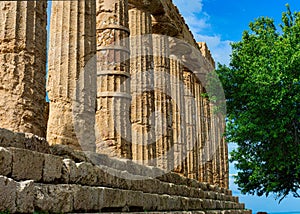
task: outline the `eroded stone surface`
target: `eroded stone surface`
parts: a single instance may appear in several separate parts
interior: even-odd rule
[[[132,159],[131,138],[130,109],[131,96],[130,91],[130,79],[129,62],[130,52],[129,48],[128,9],[128,0],[97,0],[97,21],[96,25],[97,33],[97,103],[96,113],[97,137],[97,152],[106,154],[112,157],[118,157]]]
[[[49,65],[47,89],[50,102],[50,110],[47,133],[47,139],[50,144],[64,144],[78,150],[91,151],[95,151],[95,134],[94,130],[95,120],[96,78],[96,40],[95,23],[96,19],[95,8],[95,1],[88,1],[81,0],[65,2],[61,1],[53,2],[52,6],[49,47]]]
[[[46,56],[46,31],[47,15],[46,13],[47,1],[36,1],[32,2],[28,1],[0,1],[0,82],[0,127],[14,131],[32,133],[41,137],[45,137],[46,131],[46,121],[44,120],[45,100],[45,94]]]
[[[29,133],[19,133],[11,131],[6,129],[0,128],[0,146],[3,147],[13,147],[31,150],[34,151],[46,153],[50,153],[49,145],[47,141],[45,139]]]
[[[77,192],[79,187],[78,187],[74,185],[36,185],[35,188],[35,195],[34,206],[37,210],[48,211],[57,213],[66,212],[72,212],[74,207],[73,195]]]
[[[55,182],[61,178],[62,177],[63,159],[64,158],[52,155],[47,155],[49,154],[45,155],[44,154],[44,158],[43,177],[43,181],[47,183],[54,182]]]
[[[12,177],[13,178],[17,180],[27,180],[31,179],[36,181],[40,181],[42,178],[43,169],[44,165],[45,157],[40,153],[28,150],[21,149],[15,148],[9,148],[9,150],[12,154]]]
[[[10,174],[12,170],[12,154],[6,149],[2,147],[0,147],[0,175],[2,175],[6,176]]]
[[[3,176],[0,176],[0,189],[1,187],[0,196],[0,210],[3,211],[9,210],[11,212],[16,212],[16,204],[17,190],[16,192],[17,187],[17,183],[13,181],[13,180]]]
[[[32,180],[28,181],[25,181],[17,183],[16,205],[17,212],[24,213],[30,213],[34,212],[34,181]]]

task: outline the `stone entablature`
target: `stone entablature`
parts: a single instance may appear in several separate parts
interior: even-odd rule
[[[9,149],[0,148],[0,152],[5,161],[0,162],[0,188],[7,188],[4,184],[12,185],[11,197],[15,197],[12,211],[21,212],[18,207],[19,189],[29,188],[27,192],[30,199],[27,209],[39,209],[56,212],[57,207],[44,207],[40,196],[46,198],[47,202],[55,204],[54,195],[45,195],[47,191],[62,191],[63,196],[69,197],[70,192],[85,191],[90,188],[95,193],[95,197],[105,194],[123,194],[127,191],[143,191],[135,193],[131,196],[157,194],[149,198],[167,204],[150,209],[147,204],[137,204],[134,200],[130,206],[145,210],[157,211],[170,210],[211,210],[244,209],[227,191],[229,184],[227,145],[222,135],[224,130],[224,119],[222,114],[214,114],[214,104],[206,94],[209,90],[206,83],[206,75],[214,70],[215,63],[205,43],[197,43],[181,15],[171,0],[147,0],[143,1],[123,0],[79,0],[77,1],[53,1],[52,6],[48,58],[48,75],[47,88],[49,100],[49,115],[45,99],[46,43],[46,1],[1,1],[0,6],[0,99],[0,129],[0,145]],[[172,180],[150,179],[151,188],[135,183],[125,187],[129,181],[120,181],[116,178],[99,183],[99,169],[104,163],[90,163],[90,157],[104,158],[115,166],[121,163],[127,163],[123,167],[128,167],[126,176],[141,176],[138,172],[145,170],[152,175],[154,172],[171,173]],[[207,196],[201,191],[188,189],[192,193],[184,194],[187,188],[178,186],[181,179],[186,186],[192,181],[200,189],[210,185],[219,186],[211,190],[217,192],[221,189],[223,196]],[[105,205],[94,204],[96,208],[86,208],[72,204],[67,204],[66,212],[85,210],[91,211],[112,208],[115,204]],[[65,175],[66,170],[70,173],[87,173],[91,176],[95,183],[81,183],[79,178],[71,181],[70,175]],[[165,186],[163,182],[172,183],[172,188],[160,191]],[[126,191],[101,189],[97,186],[112,187]],[[35,166],[33,173],[29,165],[23,167],[22,160]],[[118,168],[115,174],[122,174],[122,168]],[[128,201],[123,201],[122,209],[126,208]],[[159,190],[147,191],[157,185]],[[71,154],[71,160],[62,159]],[[120,162],[114,161],[110,158],[120,158]],[[34,180],[25,184],[21,180]],[[79,172],[79,164],[85,172]],[[132,173],[130,166],[138,170]],[[81,189],[80,184],[89,187]],[[166,193],[170,198],[161,197]],[[181,178],[173,182],[172,178]],[[34,16],[26,16],[32,12]],[[189,205],[184,204],[186,199]]]

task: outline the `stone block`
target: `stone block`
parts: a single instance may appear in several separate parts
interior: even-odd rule
[[[159,199],[159,195],[155,194],[145,193],[142,195],[142,197],[141,201],[143,202],[143,207],[144,211],[146,211],[157,210],[158,206]]]
[[[6,176],[10,174],[12,170],[12,154],[6,149],[2,147],[0,147],[0,175],[2,175]]]
[[[79,162],[89,162],[91,161],[87,155],[89,153],[81,152],[83,151],[73,150],[70,146],[66,145],[56,144],[55,145],[51,145],[50,150],[51,150],[51,154],[59,156],[64,158],[65,159],[70,159],[78,163]]]
[[[152,193],[156,193],[160,192],[160,183],[157,179],[149,178],[142,181],[142,186],[143,192]]]
[[[212,191],[208,191],[207,193],[206,191],[206,198],[211,199],[217,199],[217,193]]]
[[[77,177],[75,183],[79,183],[80,184],[89,186],[93,186],[97,184],[97,180],[96,167],[89,163],[83,162],[79,163],[76,163],[77,171]]]
[[[179,185],[181,186],[178,186],[180,190],[177,192],[181,194],[180,195],[187,197],[191,196],[190,195],[190,187],[186,186],[185,186]]]
[[[183,199],[183,197],[175,196],[163,195],[159,195],[158,197],[158,201],[157,206],[158,204],[157,210],[162,211],[167,211],[182,210],[183,204],[184,203],[182,199]]]
[[[166,193],[165,191],[165,194],[174,195],[178,195],[181,193],[176,191],[179,189],[177,189],[177,185],[176,185],[172,183],[168,183],[168,188]]]
[[[43,171],[43,181],[46,183],[55,182],[60,179],[61,179],[62,175],[63,163],[63,159],[60,157],[52,155],[47,155],[49,154],[45,155],[45,159]]]
[[[193,179],[188,179],[188,184],[187,185],[194,188],[199,188],[199,182]]]
[[[143,191],[147,192],[148,191],[144,190],[145,186],[147,189],[149,186],[148,187],[147,182],[150,182],[148,181],[147,180],[145,185],[145,180],[140,179],[142,180],[132,180],[130,181],[131,185],[131,189],[137,191]]]
[[[45,139],[29,133],[17,133],[6,129],[0,128],[0,146],[5,147],[13,147],[35,151],[45,153],[50,153],[49,145]]]
[[[226,201],[225,204],[225,209],[233,209],[234,207],[234,203],[229,201]]]
[[[202,203],[204,203],[202,199],[190,198],[188,200],[188,210],[202,210],[204,208],[204,204]]]
[[[97,211],[99,212],[100,210],[99,199],[99,194],[101,191],[97,188],[83,186],[79,186],[79,187],[75,193],[74,191],[74,211],[82,211],[86,212]]]
[[[236,196],[231,196],[231,200],[230,201],[237,203],[239,203],[239,198]]]
[[[7,211],[12,212],[10,213],[16,212],[16,207],[17,189],[17,183],[11,179],[3,176],[0,176],[0,190],[1,188],[0,195],[0,211]]]
[[[76,163],[73,160],[69,159],[63,159],[62,174],[62,182],[67,184],[70,183],[76,183],[77,179],[78,175],[77,177],[78,172]]]
[[[212,205],[213,201],[214,200],[208,199],[203,199],[203,208],[206,209],[212,209],[213,203]]]
[[[221,210],[225,207],[224,206],[222,202],[218,200],[215,201],[216,207],[216,209]]]
[[[9,148],[8,150],[12,153],[13,157],[12,178],[18,181],[23,180],[30,180],[39,181],[42,179],[42,175],[44,163],[44,155],[40,153],[28,150],[21,149],[15,148]]]
[[[228,195],[232,196],[232,191],[228,189],[226,191],[226,195]]]
[[[172,211],[181,210],[182,204],[181,197],[175,196],[170,196],[168,200],[168,206],[166,210]]]
[[[126,176],[130,174],[125,171],[122,171],[116,170],[112,168],[106,167],[96,167],[95,170],[96,170],[97,178],[97,184],[100,185],[108,187],[113,187],[121,189],[128,189],[128,185],[133,186],[131,185],[134,180],[129,179],[128,181],[122,177],[128,177]],[[133,191],[135,189],[131,187]]]
[[[170,196],[168,195],[159,195],[158,199],[158,203],[157,210],[160,211],[169,211],[169,205],[168,207]]]
[[[19,182],[17,186],[16,206],[17,212],[22,213],[33,213],[34,211],[34,181],[32,180],[30,180],[28,181]]]
[[[65,213],[74,211],[73,206],[74,208],[74,196],[73,198],[74,193],[78,191],[78,187],[74,185],[66,185],[68,184],[60,185],[47,185],[39,184],[41,185],[36,184],[35,186],[34,205],[35,209],[39,211],[45,211],[57,213]]]
[[[245,209],[245,204],[244,203],[240,203],[239,205],[239,209]]]
[[[99,204],[101,208],[101,209],[110,208],[124,208],[127,204],[126,205],[127,200],[126,197],[128,192],[120,190],[121,189],[116,189],[101,187],[99,187],[100,192],[99,193]]]
[[[141,207],[142,209],[144,202],[140,199],[143,199],[143,194],[145,194],[141,191],[135,191],[125,190],[125,195],[127,195],[126,198],[126,204],[130,207]]]

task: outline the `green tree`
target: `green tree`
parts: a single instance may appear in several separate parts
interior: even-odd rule
[[[282,14],[282,23],[278,30],[272,19],[262,17],[249,24],[250,30],[244,31],[241,42],[232,43],[232,54],[229,66],[219,65],[217,71],[224,88],[227,104],[227,120],[226,137],[228,142],[234,142],[238,144],[238,148],[231,153],[231,161],[235,161],[235,166],[239,171],[235,179],[242,193],[256,194],[260,196],[274,193],[281,200],[291,193],[296,197],[300,197],[299,193],[300,175],[300,60],[300,12],[291,13],[289,6],[287,6],[287,11]]]

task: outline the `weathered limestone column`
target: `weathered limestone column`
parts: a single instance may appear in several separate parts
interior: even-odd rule
[[[154,65],[154,69],[155,109],[155,126],[156,146],[156,150],[157,166],[163,169],[172,170],[174,166],[173,138],[172,121],[172,115],[171,90],[170,75],[169,42],[167,36],[158,34],[153,34],[153,45]]]
[[[224,188],[229,188],[229,171],[228,154],[228,146],[226,140],[225,142],[225,137],[221,135],[220,144],[220,186]]]
[[[174,151],[174,171],[180,174],[187,176],[187,166],[186,157],[187,153],[186,148],[187,150],[186,141],[186,128],[185,130],[186,124],[186,118],[184,94],[183,66],[181,59],[174,55],[171,55],[170,60],[171,84],[172,106],[172,119]]]
[[[211,132],[211,116],[210,102],[208,98],[206,96],[204,99],[204,116],[206,141],[205,142],[205,156],[204,161],[205,159],[204,170],[204,181],[209,183],[212,184],[213,184],[213,174],[212,157],[213,159]],[[204,92],[205,93],[206,93],[205,89]]]
[[[48,81],[47,88],[50,101],[50,111],[48,123],[47,139],[50,144],[63,144],[79,150],[95,150],[95,107],[96,85],[96,68],[95,59],[96,49],[95,26],[95,12],[96,6],[94,0],[81,0],[77,1],[52,1],[52,8],[50,32],[49,64]]]
[[[220,144],[219,129],[219,125],[218,118],[215,112],[214,107],[215,107],[212,103],[211,106],[211,129],[212,149],[211,147],[213,157],[212,162],[213,185],[219,185],[220,183]]]
[[[114,157],[132,158],[130,112],[131,97],[130,92],[129,48],[128,9],[128,0],[97,0],[97,23],[96,27],[97,31],[97,105],[96,118],[97,130],[99,135],[97,139],[97,152],[107,154]]]
[[[225,143],[223,134],[224,130],[223,124],[225,123],[223,118],[221,117],[217,117],[218,123],[219,124],[217,128],[218,134],[218,141],[219,145],[218,152],[218,160],[219,178],[219,186],[224,187],[225,189],[226,183],[225,185],[226,175],[226,168],[225,164],[227,160],[225,160],[225,146],[227,146],[223,143]]]
[[[196,116],[195,83],[195,77],[192,71],[191,71],[186,68],[184,70],[184,81],[185,87],[184,94],[184,98],[186,117],[186,128],[187,150],[187,163],[188,177],[190,178],[197,179],[198,177],[198,144],[196,134],[196,120],[197,120]]]
[[[45,100],[45,86],[46,64],[46,30],[47,16],[46,11],[47,5],[47,1],[0,1],[0,127],[8,129],[17,132],[25,132],[32,133],[41,137],[45,137],[46,129],[46,121],[44,120]]]
[[[224,164],[223,162],[224,170],[224,178],[223,176],[224,184],[224,188],[230,189],[229,188],[229,168],[228,151],[228,145],[226,141],[225,137],[222,138],[222,143],[224,148],[223,152],[223,156]]]
[[[197,110],[197,117],[196,130],[197,136],[196,134],[198,145],[198,179],[199,181],[203,181],[204,177],[204,157],[205,135],[205,125],[203,121],[204,121],[204,114],[203,95],[203,88],[202,84],[198,78],[195,84],[195,94]]]
[[[129,27],[131,34],[130,42],[131,58],[130,66],[131,82],[131,93],[132,97],[131,110],[132,136],[132,156],[133,160],[139,163],[147,165],[156,165],[155,156],[156,158],[156,150],[154,130],[155,130],[154,111],[154,94],[153,87],[154,83],[153,72],[153,61],[152,38],[152,23],[151,14],[147,11],[141,8],[133,8],[129,10]]]

